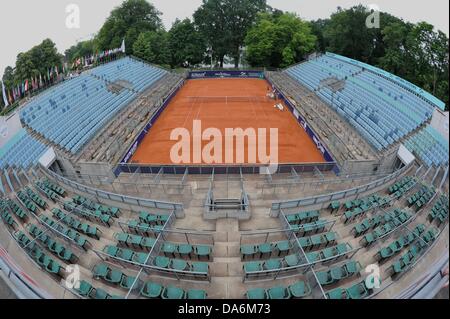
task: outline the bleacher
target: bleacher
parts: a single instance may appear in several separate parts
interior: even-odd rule
[[[69,80],[45,92],[29,103],[20,113],[21,121],[50,141],[54,142],[70,153],[75,154],[81,150],[95,135],[105,125],[119,112],[137,97],[137,92],[141,92],[161,78],[166,71],[155,68],[129,58],[124,58],[117,61],[95,68],[91,71]],[[109,87],[112,82],[121,80],[134,84],[132,89],[122,85],[114,90]]]
[[[47,148],[46,146],[34,138],[29,135],[25,130],[21,130],[19,133],[10,140],[10,142],[0,149],[0,169],[4,169],[10,167],[23,168],[27,168],[36,164],[42,155],[46,152]]]
[[[388,78],[382,70],[342,57],[328,53],[287,69],[286,73],[309,89],[315,91],[319,97],[345,119],[372,145],[379,151],[385,149],[414,131],[429,120],[432,116],[434,107],[441,107],[441,104],[425,95],[418,95],[396,77]],[[340,81],[346,84],[334,93],[326,81],[336,83]]]
[[[96,68],[91,72],[94,76],[98,77],[107,82],[112,83],[119,80],[127,81],[133,85],[133,91],[142,92],[152,84],[158,80],[164,75],[167,74],[167,71],[149,65],[143,62],[138,61],[128,57],[123,58],[105,65],[102,67]]]
[[[432,126],[428,126],[423,130],[422,130],[413,136],[405,142],[405,147],[410,151],[415,154],[428,166],[433,166],[448,165],[449,142],[436,130]]]

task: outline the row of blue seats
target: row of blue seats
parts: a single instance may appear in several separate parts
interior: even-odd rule
[[[449,161],[449,144],[447,140],[437,131],[431,126],[427,126],[424,130],[422,130],[413,136],[405,142],[405,147],[412,152],[419,156],[422,161],[428,166],[433,166],[447,165]]]
[[[133,90],[139,92],[143,91],[167,73],[166,71],[135,60],[129,57],[126,57],[110,63],[102,67],[92,70],[92,74],[108,82],[114,82],[118,80],[124,80],[133,84]]]
[[[75,154],[89,141],[100,127],[105,124],[107,119],[114,115],[130,102],[135,96],[131,91],[124,90],[119,94],[110,93],[103,82],[88,75],[82,75],[77,78],[69,81],[58,87],[58,90],[53,90],[40,96],[29,104],[21,113],[21,117],[24,122],[42,135],[47,139],[59,145],[63,148]]]
[[[20,113],[21,120],[27,125],[50,141],[54,142],[69,152],[75,154],[83,148],[108,121],[132,101],[137,96],[136,91],[141,92],[161,78],[167,71],[151,66],[127,57],[95,68],[88,72],[67,81],[43,93],[28,104]],[[114,93],[108,90],[108,83],[113,81],[124,80],[133,84],[133,88],[124,89],[118,93]]]
[[[384,149],[415,130],[432,116],[433,107],[412,93],[384,78],[367,71],[363,68],[328,56],[322,56],[285,70],[289,75],[312,90],[316,91],[319,97],[334,108],[339,114],[349,122],[378,150]],[[321,85],[324,79],[334,78],[346,81],[344,89],[333,94],[330,89]]]
[[[4,169],[10,167],[27,168],[36,164],[41,156],[45,153],[48,147],[32,137],[26,132],[24,135],[11,146],[0,156],[0,169]]]

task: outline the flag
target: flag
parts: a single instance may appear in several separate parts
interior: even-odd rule
[[[5,107],[8,107],[9,105],[6,93],[6,91],[3,81],[2,83],[2,93]]]
[[[58,67],[59,66],[55,66],[55,71],[57,78],[59,76]]]
[[[40,74],[39,78],[40,76],[40,87],[44,86],[43,85],[42,75]]]
[[[29,88],[29,83],[27,78],[24,84],[24,92],[27,92]]]
[[[11,90],[8,90],[8,96],[10,104],[14,103],[13,102],[13,100],[11,94]]]

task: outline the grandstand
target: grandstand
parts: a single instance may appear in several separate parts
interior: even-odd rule
[[[140,92],[150,86],[162,76],[165,71],[148,66],[143,66],[142,63],[129,58],[124,58],[109,64],[95,68],[88,73],[79,76],[51,89],[26,105],[20,112],[22,122],[28,127],[38,133],[44,138],[68,152],[74,154],[78,153],[97,132],[101,128],[136,97],[136,92]],[[117,92],[111,92],[108,87],[108,83],[113,83],[121,79],[133,83],[132,89],[125,88]]]
[[[93,299],[370,299],[432,297],[442,280],[441,271],[448,263],[448,141],[430,123],[434,110],[442,108],[441,102],[401,79],[362,63],[328,53],[278,72],[202,71],[176,73],[127,57],[96,67],[43,92],[21,108],[19,114],[24,128],[8,140],[0,150],[0,264],[16,287],[18,296],[29,298]],[[261,174],[262,165],[237,164],[215,165],[173,165],[166,163],[134,163],[133,159],[143,140],[150,136],[160,143],[172,122],[203,116],[210,121],[231,122],[246,107],[240,126],[257,119],[270,119],[299,130],[303,139],[323,158],[323,162],[282,163],[272,175]],[[286,111],[275,110],[271,103],[250,98],[223,106],[223,98],[208,99],[204,96],[227,96],[227,90],[265,91],[269,82]],[[285,142],[293,150],[306,153],[308,149],[289,133]],[[73,265],[78,265],[79,277],[74,287],[63,283],[73,272]],[[157,154],[162,150],[150,143],[140,152]],[[196,98],[186,99],[183,95],[189,88],[196,92]],[[369,276],[373,269],[379,270],[380,277]],[[224,117],[232,109],[233,116]]]
[[[424,95],[417,95],[417,91],[411,91],[410,87],[392,77],[386,78],[380,70],[343,57],[327,53],[286,70],[288,74],[313,91],[344,118],[354,126],[359,132],[376,150],[381,151],[413,132],[431,119],[434,107],[442,107],[442,103],[436,103],[435,99],[430,99]],[[343,87],[337,90],[325,83],[327,79],[334,79],[344,82]]]

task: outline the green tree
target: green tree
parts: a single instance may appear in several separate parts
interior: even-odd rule
[[[151,4],[144,0],[126,0],[121,6],[114,9],[100,30],[96,38],[96,43],[100,50],[104,50],[121,47],[120,46],[124,38],[125,39],[127,54],[134,54],[133,50],[135,41],[137,40],[140,33],[152,31],[156,31],[162,29],[162,25],[160,17],[161,13]]]
[[[88,41],[84,41],[80,42],[66,50],[64,54],[65,56],[65,60],[69,62],[73,62],[75,60],[79,58],[88,56],[89,55],[93,55],[95,52],[95,41],[93,40],[86,40]]]
[[[202,62],[206,51],[206,43],[201,34],[195,27],[195,26],[190,19],[185,19],[181,21],[177,19],[173,25],[169,32],[168,42],[171,58],[171,67],[188,66],[193,66]]]
[[[222,68],[223,66],[225,55],[230,55],[234,61],[235,67],[239,66],[240,53],[247,33],[256,20],[258,13],[265,11],[267,9],[266,0],[204,0],[199,9],[194,14],[194,20],[200,31],[203,35],[212,51],[214,58],[218,60]]]
[[[309,23],[304,21],[294,14],[290,13],[275,16],[265,13],[260,16],[255,26],[251,28],[246,37],[247,53],[246,57],[251,66],[260,66],[283,67],[293,64],[302,60],[305,55],[315,50],[317,37],[312,33]]]
[[[163,30],[155,31],[156,32],[151,31],[145,32],[140,34],[134,44],[133,49],[134,55],[148,62],[165,66],[166,65],[170,65],[170,54],[168,37],[168,33]]]

